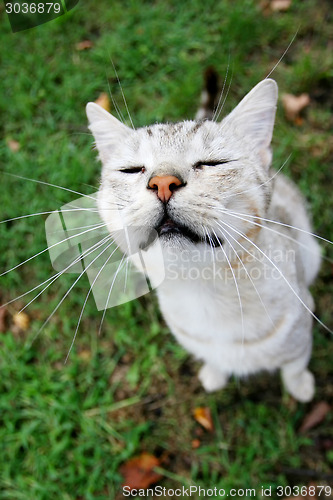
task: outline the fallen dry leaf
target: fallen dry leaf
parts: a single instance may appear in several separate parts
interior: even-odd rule
[[[7,330],[6,325],[7,310],[6,307],[2,307],[1,309],[0,307],[0,332],[4,332]]]
[[[129,460],[120,467],[120,471],[124,478],[123,486],[128,486],[132,489],[145,489],[157,482],[162,478],[162,475],[154,472],[154,468],[160,465],[160,460],[151,454],[143,453],[142,454]]]
[[[7,139],[7,141],[6,141],[9,148],[12,152],[18,152],[20,148],[20,143],[18,141],[11,139]]]
[[[88,349],[83,349],[78,354],[78,356],[81,360],[86,361],[90,361],[92,357],[92,354],[90,350]]]
[[[193,439],[191,443],[193,449],[196,449],[200,447],[201,443],[199,439]]]
[[[83,40],[85,41],[78,42],[75,47],[76,47],[76,50],[81,51],[89,49],[93,46],[93,42],[90,40]]]
[[[195,420],[207,430],[211,432],[214,430],[214,426],[210,410],[208,407],[196,407],[194,411],[194,416]]]
[[[290,8],[291,4],[291,0],[272,0],[270,3],[270,9],[273,11],[277,11],[279,12],[286,11]]]
[[[260,2],[260,6],[264,15],[267,16],[272,14],[272,12],[281,12],[286,11],[290,8],[291,2],[291,0],[263,0]]]
[[[319,424],[325,419],[326,415],[330,412],[331,408],[329,404],[325,401],[321,401],[315,405],[312,409],[305,417],[299,430],[302,433],[306,432]]]
[[[300,112],[306,107],[310,104],[310,98],[308,94],[304,93],[298,96],[290,94],[282,94],[282,102],[284,109],[286,118],[290,121],[296,122],[299,117]]]
[[[22,312],[14,314],[13,318],[13,322],[15,326],[19,328],[20,330],[25,331],[28,329],[30,323],[30,319],[28,315],[26,313]]]
[[[104,93],[101,93],[95,102],[97,104],[103,108],[107,111],[110,112],[111,107],[110,102],[109,96],[107,93],[103,92]]]

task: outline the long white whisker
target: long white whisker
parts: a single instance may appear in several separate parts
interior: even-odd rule
[[[227,242],[238,259],[247,275],[253,287],[256,292],[263,307],[267,316],[269,319],[273,327],[275,328],[275,325],[264,303],[260,294],[244,264],[242,260],[228,238],[227,238],[225,233],[227,233],[229,237],[231,237],[237,244],[237,240],[232,236],[230,232],[223,228],[223,232],[220,225],[218,224],[219,225],[219,229],[222,235],[222,236]]]
[[[222,112],[226,101],[229,94],[230,89],[231,87],[233,76],[233,72],[232,72],[229,84],[227,90],[226,94],[223,101],[220,109],[216,117],[215,121],[217,121],[219,119],[220,115]]]
[[[76,328],[72,341],[65,360],[65,364],[66,364],[69,356],[74,344],[84,311],[89,297],[94,285],[102,271],[104,270],[107,264],[119,247],[120,246],[116,246],[116,247],[109,256],[101,268],[98,272],[91,285],[87,294],[83,305],[80,314]],[[108,248],[112,245],[112,241],[111,244],[106,248]]]
[[[215,121],[216,116],[220,115],[219,114],[219,109],[223,96],[228,75],[229,71],[230,63],[230,51],[229,53],[228,62],[226,74],[224,80],[223,85],[215,111],[212,118],[212,121]]]
[[[296,297],[304,307],[321,326],[330,333],[333,334],[333,331],[328,328],[311,310],[300,297],[281,271],[271,259],[252,241],[244,234],[228,224],[224,221],[220,220],[221,224],[225,225],[238,234],[256,248],[273,266],[278,272],[281,277]],[[237,242],[241,247],[251,255],[253,255],[249,251],[238,242]],[[257,257],[256,260],[260,261]]]
[[[47,247],[41,251],[22,262],[18,264],[12,268],[0,274],[0,277],[5,275],[14,270],[20,267],[30,261],[49,250],[55,247],[60,244],[65,242],[71,239],[82,235],[95,230],[106,226],[105,222],[93,228],[91,228],[80,233],[69,236],[69,237],[62,240]]]
[[[124,116],[123,116],[119,107],[112,94],[110,84],[106,74],[107,81],[108,85],[109,92],[112,102],[113,105],[117,113],[118,117],[122,123],[125,123]]]
[[[34,342],[37,337],[46,325],[56,312],[66,298],[70,293],[74,287],[78,282],[87,270],[113,243],[113,239],[110,244],[99,253],[86,267],[80,274],[78,277],[64,295],[59,302],[52,312],[44,322],[43,324],[34,337],[32,341],[32,343]]]
[[[103,313],[99,328],[98,333],[99,336],[101,334],[102,326],[104,321],[109,300],[110,299],[114,284],[116,280],[118,274],[120,270],[126,256],[124,254],[119,264],[116,272],[113,278],[108,295]]]
[[[300,26],[299,26],[296,31],[287,47],[278,61],[274,66],[267,76],[264,78],[266,79],[270,77],[270,76],[275,70],[289,50],[295,39],[298,34],[298,32],[300,28]]]
[[[66,272],[71,267],[77,263],[84,257],[86,256],[85,254],[90,250],[100,243],[101,242],[99,242],[94,245],[88,249],[79,256],[75,258],[75,260],[70,263],[64,270],[60,271],[41,283],[40,283],[28,291],[13,299],[4,304],[0,305],[0,309],[5,307],[10,304],[24,297],[34,291],[43,286],[47,283],[51,281],[50,285],[60,276]],[[43,291],[47,288],[46,286]]]
[[[240,220],[247,222],[263,229],[266,229],[293,242],[297,244],[298,246],[302,247],[311,253],[315,254],[317,253],[313,250],[309,249],[309,247],[297,239],[290,236],[286,234],[276,230],[266,225],[264,225],[254,221],[252,221],[244,217],[238,216],[228,210],[221,209],[217,209],[219,212],[224,213]],[[327,257],[323,256],[322,257],[323,259],[333,264],[333,260]],[[312,236],[317,236],[312,233],[308,233]],[[294,229],[298,229],[296,228],[294,227]]]
[[[312,236],[332,245],[333,245],[333,242],[327,239],[316,234],[301,228],[291,225],[282,222],[269,219],[262,217],[237,212],[227,209],[229,210],[228,211],[224,213],[229,213],[230,215],[239,216],[248,217],[261,220],[267,222],[273,223],[282,226],[294,229],[308,235]],[[254,221],[253,224],[255,224]],[[250,222],[252,221],[247,221]]]
[[[50,281],[57,276],[59,276],[64,273],[61,271],[52,276],[43,282],[37,285],[28,291],[13,299],[12,299],[5,303],[1,305],[0,304],[0,309],[5,307],[14,302],[22,298],[41,287]]]
[[[202,225],[201,226],[209,241],[209,243],[212,255],[213,271],[214,279],[214,283],[215,285],[216,273],[216,266],[214,253],[214,249],[212,239],[208,232],[206,227]]]
[[[214,235],[218,242],[220,247],[223,252],[231,271],[235,284],[236,290],[238,297],[240,308],[241,317],[242,333],[242,343],[244,343],[245,337],[244,318],[242,300],[241,302],[241,297],[237,280],[229,259],[225,250],[223,247],[223,245],[217,235],[214,229],[213,231]]]
[[[72,231],[82,230],[83,229],[94,228],[98,228],[100,227],[100,223],[96,223],[92,224],[88,224],[83,226],[77,227],[66,228],[66,232],[68,233]]]
[[[83,197],[93,199],[95,202],[96,200],[97,199],[90,195],[87,195],[77,191],[61,186],[43,181],[38,180],[29,178],[15,174],[10,173],[5,171],[1,171],[3,174],[17,178],[22,180],[26,180],[39,184],[45,185],[47,186],[56,188],[79,195]]]
[[[110,56],[110,58],[111,62],[117,79],[119,86],[124,102],[127,113],[132,127],[135,131],[135,128],[129,111],[126,100],[120,80],[114,64]]]
[[[108,241],[109,241],[111,237],[107,236],[100,241],[96,243],[91,247],[77,257],[63,270],[54,275],[52,281],[45,286],[44,288],[19,311],[20,312],[24,311],[33,302],[50,286],[61,276],[69,269],[74,265],[81,261],[81,260],[89,255],[97,249],[104,245]],[[29,293],[32,291],[31,289]]]
[[[13,221],[36,216],[53,214],[56,211],[54,210],[51,211],[37,212],[36,213],[28,214],[22,216],[18,216],[13,218],[7,219],[0,221],[0,224],[8,223]],[[91,213],[95,212],[99,212],[98,211],[97,209],[81,208],[75,208],[71,209],[62,209],[61,212],[68,212],[83,211],[87,211]]]

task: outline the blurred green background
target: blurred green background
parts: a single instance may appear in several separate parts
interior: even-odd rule
[[[0,341],[0,498],[30,500],[122,498],[120,465],[144,451],[159,457],[163,476],[159,484],[171,488],[192,484],[204,487],[237,488],[256,488],[260,499],[260,486],[333,484],[332,416],[303,435],[298,430],[304,417],[318,401],[333,401],[332,336],[315,324],[313,357],[310,366],[317,378],[316,400],[308,405],[297,404],[282,390],[278,375],[261,375],[246,381],[233,380],[224,391],[207,396],[196,379],[198,365],[174,342],[151,295],[107,311],[101,335],[97,336],[102,316],[90,296],[69,361],[64,364],[90,282],[84,276],[33,342],[36,333],[77,277],[67,274],[50,287],[28,307],[23,325],[15,314],[38,293],[20,298],[2,309]],[[83,0],[64,17],[30,30],[12,34],[2,3],[0,12],[1,32],[0,104],[1,112],[1,187],[0,196],[1,220],[53,210],[78,197],[65,190],[6,175],[14,174],[88,194],[97,190],[100,170],[86,125],[85,104],[110,90],[127,121],[127,114],[113,66],[118,73],[135,126],[193,117],[199,102],[203,71],[212,64],[230,87],[223,114],[227,112],[276,65],[294,37],[293,43],[273,73],[281,93],[310,94],[310,104],[297,121],[287,121],[280,100],[273,142],[276,169],[292,154],[283,171],[297,181],[312,209],[315,232],[333,241],[332,198],[333,19],[331,1],[293,0],[285,11],[273,10],[269,1],[157,1]],[[0,224],[0,273],[17,265],[45,248],[44,214]],[[0,297],[2,304],[20,296],[54,274],[46,251],[34,259],[0,278]],[[332,261],[325,261],[313,290],[320,319],[333,329]],[[203,431],[193,417],[195,407],[209,406],[216,430],[212,433]],[[325,257],[333,258],[330,244],[322,244]],[[79,43],[89,40],[85,51]]]

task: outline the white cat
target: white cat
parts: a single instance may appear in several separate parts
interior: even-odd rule
[[[135,130],[129,128],[94,103],[87,104],[87,115],[103,167],[98,200],[99,212],[112,235],[118,227],[114,210],[110,209],[111,200],[116,199],[124,227],[135,228],[135,246],[142,248],[149,246],[152,232],[157,231],[164,255],[165,279],[157,290],[160,307],[166,321],[177,340],[203,364],[198,377],[207,391],[214,391],[225,386],[230,375],[245,376],[263,370],[281,369],[283,382],[291,395],[303,402],[311,400],[314,393],[314,376],[306,369],[311,353],[313,301],[308,288],[318,272],[321,258],[319,246],[309,233],[311,229],[302,198],[296,187],[287,178],[270,170],[271,156],[270,145],[274,123],[277,98],[277,85],[272,79],[266,79],[257,85],[221,123],[209,120],[187,121],[174,124],[156,124]]]

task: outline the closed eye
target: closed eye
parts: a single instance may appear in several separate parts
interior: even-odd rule
[[[194,169],[199,169],[203,167],[204,166],[211,166],[211,167],[220,165],[228,163],[233,160],[221,159],[219,160],[201,161],[196,162],[193,166]]]
[[[128,174],[133,174],[142,172],[142,174],[145,170],[145,167],[141,166],[137,166],[139,167],[132,167],[121,169],[118,171]]]

